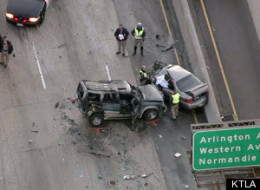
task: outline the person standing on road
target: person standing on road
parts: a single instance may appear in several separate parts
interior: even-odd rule
[[[144,64],[139,71],[139,80],[141,85],[144,85],[149,84],[149,79],[148,74],[146,70],[146,66]]]
[[[122,51],[122,56],[124,57],[126,56],[125,53],[126,44],[129,33],[129,31],[125,28],[124,28],[122,24],[120,24],[118,29],[115,31],[114,36],[116,37],[118,44],[118,52],[117,50],[116,54],[120,54]]]
[[[9,62],[9,42],[7,37],[5,35],[3,38],[3,47],[1,53],[1,58],[2,62],[1,62],[4,66],[6,68]]]
[[[179,106],[180,98],[180,94],[176,91],[174,91],[172,97],[171,96],[172,101],[171,108],[172,119],[174,119],[175,121],[176,117],[178,117]]]
[[[142,56],[144,55],[143,52],[143,44],[145,37],[146,33],[145,35],[145,30],[142,24],[143,23],[138,23],[136,27],[132,30],[131,34],[134,36],[135,40],[134,51],[133,56],[137,55],[136,54],[136,52],[138,44],[140,45],[141,54]]]

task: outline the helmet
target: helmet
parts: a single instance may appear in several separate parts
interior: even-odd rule
[[[142,23],[140,22],[137,24],[138,25],[136,26],[141,28],[142,27]]]

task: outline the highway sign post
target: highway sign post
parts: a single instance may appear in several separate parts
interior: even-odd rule
[[[193,171],[215,170],[228,168],[247,167],[260,166],[260,127],[242,127],[238,128],[224,128],[212,130],[203,130],[193,131],[193,139],[192,162],[192,167]]]

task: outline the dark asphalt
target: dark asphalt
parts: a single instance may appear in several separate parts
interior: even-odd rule
[[[151,129],[157,152],[165,179],[168,190],[186,189],[184,185],[188,185],[190,189],[197,189],[191,171],[191,166],[186,152],[191,149],[191,137],[190,124],[194,123],[194,118],[190,111],[182,110],[180,116],[177,121],[173,121],[170,117],[169,110],[161,120],[157,122],[158,127],[150,123],[149,128]],[[170,40],[161,9],[159,1],[155,0],[149,0],[149,3],[143,4],[143,2],[138,0],[126,1],[114,0],[119,22],[125,25],[130,30],[135,26],[137,22],[142,22],[147,32],[148,38],[144,44],[145,57],[141,57],[138,50],[135,57],[132,56],[133,48],[133,39],[129,37],[127,49],[130,59],[136,75],[138,75],[139,68],[143,64],[150,67],[156,59],[167,63],[176,64],[176,60],[172,49],[167,52],[163,53],[160,48],[156,48],[156,43],[167,45]],[[189,69],[189,59],[188,59],[176,16],[169,0],[164,0],[166,12],[170,23],[170,26],[174,34],[177,43],[175,44],[181,60],[182,65]],[[206,122],[205,117],[201,110],[197,110],[198,115],[200,122]],[[178,152],[183,155],[178,158],[173,156]],[[155,39],[156,34],[160,35],[160,40]]]
[[[259,41],[253,23],[247,2],[248,1],[227,0],[207,0],[205,3],[213,30],[223,63],[224,68],[226,75],[234,101],[238,116],[240,120],[247,119],[254,119],[260,117],[260,110],[258,104],[258,96],[260,92],[259,84],[260,82],[260,64],[259,66],[260,56],[259,52],[260,48]],[[202,32],[209,58],[209,65],[214,88],[217,96],[219,106],[222,114],[230,114],[232,112],[220,71],[215,55],[208,31],[205,21],[200,3],[200,1],[194,1],[194,5]]]

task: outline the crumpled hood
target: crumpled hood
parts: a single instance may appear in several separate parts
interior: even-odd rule
[[[161,93],[159,92],[155,86],[151,85],[147,85],[143,86],[140,86],[138,87],[140,90],[142,94],[144,100],[158,101],[162,101],[163,103],[163,98]]]
[[[27,18],[30,17],[38,17],[44,5],[45,1],[46,0],[9,0],[7,8],[7,12],[14,14],[15,16]]]

